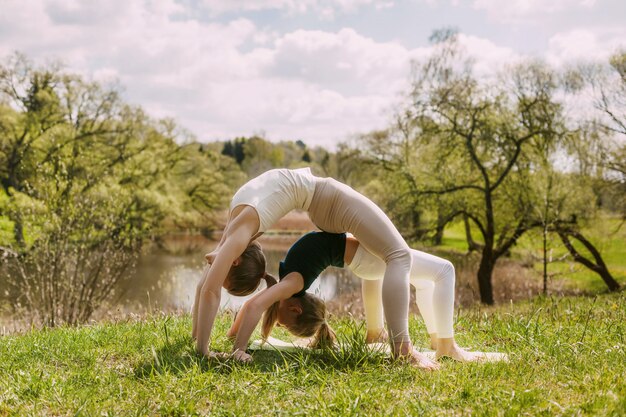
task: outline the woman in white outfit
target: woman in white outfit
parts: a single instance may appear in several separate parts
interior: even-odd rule
[[[435,369],[438,365],[413,348],[408,334],[409,277],[412,259],[409,247],[384,212],[370,200],[348,186],[330,178],[320,178],[312,175],[309,168],[296,170],[282,169],[271,170],[251,180],[239,189],[231,201],[229,217],[221,240],[217,248],[206,257],[211,264],[198,287],[197,298],[193,311],[194,323],[192,332],[197,341],[196,348],[200,354],[209,355],[208,343],[220,300],[220,291],[222,286],[232,293],[240,295],[252,293],[262,278],[269,283],[273,280],[264,273],[255,276],[250,274],[248,264],[266,265],[258,245],[253,241],[279,219],[293,209],[307,210],[314,224],[323,231],[334,233],[350,232],[369,251],[386,263],[382,288],[382,301],[389,334],[389,339],[394,357],[401,357],[422,368]],[[272,292],[285,291],[281,296],[289,296],[301,290],[291,291],[302,285],[296,280],[286,280],[292,285],[284,284],[275,288]],[[243,350],[237,350],[234,357],[244,360],[251,359]]]

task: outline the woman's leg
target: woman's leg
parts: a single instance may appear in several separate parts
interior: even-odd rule
[[[321,229],[328,232],[351,232],[357,240],[371,252],[383,260],[386,264],[382,292],[383,305],[392,344],[395,354],[408,354],[402,350],[412,350],[408,330],[409,274],[411,267],[411,254],[407,244],[390,220],[376,204],[346,185],[331,179],[319,179],[309,210],[310,219]]]
[[[433,296],[435,285],[433,281],[422,279],[414,279],[411,277],[410,281],[412,286],[415,288],[415,299],[421,316],[425,324],[430,340],[430,347],[435,350],[437,343],[437,331],[435,321],[433,306]],[[412,271],[416,270],[413,266]]]
[[[432,279],[423,279],[424,273],[418,269],[425,267],[424,260],[419,258],[419,252],[411,249],[411,253],[413,260],[413,264],[411,269],[410,282],[416,289],[416,302],[429,334],[436,339],[437,329],[433,307],[433,297],[435,285]],[[386,265],[381,259],[371,253],[360,244],[355,253],[351,263],[347,266],[352,272],[363,280],[363,285],[374,286],[366,283],[377,282],[381,280],[384,274]],[[371,294],[368,295],[367,300],[364,295],[364,304],[366,316],[366,320],[375,321],[376,310],[380,310],[382,303],[381,298],[375,299],[374,290],[370,290]],[[426,269],[433,269],[437,270],[437,264],[435,268],[431,267]],[[445,260],[438,258],[432,257],[440,260],[445,262]],[[368,322],[368,329],[372,328]],[[434,349],[435,344],[431,343]],[[455,294],[452,292],[452,298]]]

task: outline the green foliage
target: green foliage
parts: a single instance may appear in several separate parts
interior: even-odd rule
[[[209,228],[216,223],[212,213],[226,206],[232,185],[240,180],[239,170],[218,153],[204,150],[196,144],[180,145],[176,142],[186,139],[174,123],[168,120],[153,121],[140,109],[123,104],[117,90],[64,73],[53,67],[35,69],[24,57],[16,56],[0,67],[0,179],[2,186],[0,210],[1,241],[18,253],[9,269],[9,276],[23,298],[15,308],[22,307],[48,325],[84,322],[104,302],[114,297],[117,282],[125,278],[145,239],[157,236],[173,224],[180,228]],[[7,226],[13,228],[11,239],[4,232]]]
[[[221,143],[221,154],[230,158],[236,162],[246,174],[248,178],[254,177],[270,169],[281,168],[290,168],[311,167],[318,175],[332,176],[336,178],[342,178],[342,170],[338,168],[341,164],[341,159],[346,156],[341,154],[341,149],[345,149],[345,145],[340,145],[340,151],[336,153],[331,153],[321,147],[309,148],[301,140],[293,141],[283,141],[275,143],[258,136],[253,136],[249,138],[238,138]]]
[[[480,250],[481,260],[477,273],[482,302],[493,303],[491,283],[494,266],[500,257],[508,256],[520,237],[531,229],[540,227],[553,238],[557,236],[570,248],[573,256],[600,275],[612,290],[617,286],[595,251],[590,261],[577,255],[570,241],[589,242],[580,232],[596,215],[600,196],[613,203],[619,201],[602,188],[615,192],[619,187],[607,187],[608,180],[617,176],[623,185],[618,162],[604,168],[597,156],[608,149],[600,143],[607,137],[595,124],[568,120],[561,97],[565,92],[556,71],[542,62],[528,61],[506,69],[495,79],[479,78],[473,70],[473,60],[462,51],[454,29],[434,32],[434,53],[427,59],[415,63],[409,101],[387,130],[373,132],[363,137],[358,145],[365,160],[378,167],[380,176],[371,187],[405,236],[413,241],[431,239],[436,244],[443,243],[444,229],[458,218],[468,224],[465,239],[470,250]],[[571,72],[567,78],[570,88],[585,81]],[[617,156],[607,161],[618,161]]]
[[[622,293],[589,298],[541,298],[525,303],[489,309],[477,307],[460,311],[456,317],[457,336],[461,344],[472,349],[507,352],[512,360],[508,363],[486,363],[464,364],[444,360],[441,371],[427,373],[363,349],[362,329],[347,320],[332,319],[341,340],[349,344],[349,348],[319,353],[299,352],[289,354],[254,352],[254,363],[247,365],[225,361],[200,359],[193,351],[189,316],[154,316],[141,321],[130,320],[78,328],[59,328],[0,338],[0,409],[6,415],[64,415],[68,414],[149,415],[401,415],[546,415],[621,415],[626,404],[626,388],[622,382],[626,367],[626,297]],[[224,336],[232,319],[228,316],[218,316],[214,330],[214,350],[228,351],[232,346]],[[422,321],[411,318],[410,329],[414,340],[426,342]],[[276,337],[285,338],[285,333],[277,332]]]

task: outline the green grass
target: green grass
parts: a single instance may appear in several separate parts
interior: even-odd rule
[[[36,331],[0,338],[0,415],[187,415],[208,414],[220,416],[241,415],[421,415],[625,415],[626,407],[626,294],[622,293],[591,298],[550,298],[486,309],[478,307],[458,312],[456,327],[460,344],[471,348],[510,353],[511,363],[462,364],[446,361],[439,372],[428,373],[364,350],[360,330],[349,319],[332,320],[337,331],[353,348],[337,352],[281,354],[273,352],[254,353],[254,364],[246,365],[231,362],[201,359],[193,353],[189,316],[155,316],[142,321],[128,321],[75,328]],[[230,321],[229,316],[219,316],[214,333],[214,350],[227,351],[230,347],[224,336]],[[424,329],[419,319],[413,318],[410,323],[414,339],[424,343]],[[285,334],[278,331],[275,336],[284,338]]]

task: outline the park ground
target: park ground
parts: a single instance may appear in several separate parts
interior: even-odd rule
[[[541,265],[537,259],[538,239],[528,234],[513,254],[501,263],[495,277],[497,306],[488,308],[474,302],[458,303],[454,324],[460,345],[473,350],[505,352],[511,357],[509,362],[463,364],[444,360],[440,371],[428,373],[365,349],[363,324],[357,303],[350,298],[331,301],[331,325],[336,329],[343,348],[314,353],[303,351],[295,353],[255,352],[252,365],[197,357],[190,334],[191,320],[187,313],[157,313],[99,321],[86,326],[38,329],[0,336],[0,415],[214,415],[218,416],[283,415],[447,415],[593,415],[626,416],[626,292],[608,294],[598,276],[563,260],[550,264],[549,296],[541,296]],[[614,219],[608,219],[596,232],[606,259],[623,287],[626,283],[626,230]],[[232,346],[224,335],[233,318],[228,312],[219,316],[213,333],[212,350],[229,352]],[[463,228],[457,225],[446,232],[443,251],[461,254],[465,251]],[[457,268],[457,298],[475,297],[476,289],[473,276],[462,267]],[[417,313],[410,320],[411,335],[418,347],[427,348],[426,331]],[[272,335],[287,340],[291,337],[278,328]],[[555,245],[552,258],[560,259],[562,249]],[[295,236],[273,239],[281,244]]]
[[[0,338],[0,415],[215,415],[219,416],[282,415],[443,415],[626,415],[626,293],[591,296],[541,298],[487,308],[477,306],[457,311],[456,324],[458,342],[467,348],[509,353],[511,362],[463,364],[445,360],[440,371],[428,373],[364,349],[362,324],[339,317],[331,322],[346,345],[342,349],[316,353],[302,352],[287,354],[264,351],[254,353],[254,363],[248,365],[227,361],[209,360],[195,356],[188,315],[157,315],[81,327],[40,330]],[[226,352],[232,347],[224,335],[232,318],[225,313],[218,318],[213,335],[213,349]],[[418,346],[425,346],[426,336],[422,322],[415,315],[410,322],[411,333]],[[273,336],[288,339],[280,329]]]

